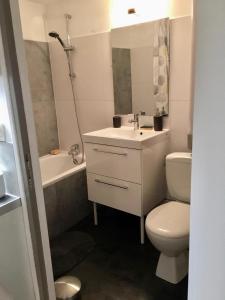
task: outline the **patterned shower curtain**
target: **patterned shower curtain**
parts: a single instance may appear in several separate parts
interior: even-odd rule
[[[156,109],[155,113],[159,112],[163,114],[168,114],[169,86],[169,19],[163,19],[156,22],[154,26],[154,45],[153,54],[154,52],[153,61],[153,79],[154,91],[155,109]]]

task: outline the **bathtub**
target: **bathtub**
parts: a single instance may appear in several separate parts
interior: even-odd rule
[[[49,235],[50,240],[66,231],[75,225],[88,215],[90,214],[90,203],[88,200],[86,173],[86,164],[85,162],[80,165],[74,165],[70,156],[65,151],[57,155],[47,155],[40,158],[40,164],[46,211]]]
[[[86,169],[86,164],[85,162],[79,165],[74,165],[71,156],[68,155],[67,152],[63,151],[62,152],[56,155],[45,155],[47,156],[40,157],[40,167],[41,171],[42,183],[43,188],[45,188],[59,181],[72,175],[85,169]]]

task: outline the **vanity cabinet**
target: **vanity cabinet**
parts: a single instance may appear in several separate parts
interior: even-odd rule
[[[141,243],[144,243],[144,216],[164,199],[166,195],[165,164],[165,157],[168,153],[168,146],[169,132],[165,132],[161,135],[153,136],[150,143],[138,149],[90,142],[90,139],[85,139],[85,147],[87,170],[87,174],[88,192],[89,200],[93,202],[94,206],[94,211],[95,223],[97,226],[97,203],[111,207],[140,217]]]
[[[141,184],[142,180],[141,162],[142,160],[141,155],[142,155],[141,151],[134,149],[116,147],[98,144],[93,144],[85,143],[85,150],[87,161],[87,170],[88,172],[105,176],[119,179],[127,181]]]

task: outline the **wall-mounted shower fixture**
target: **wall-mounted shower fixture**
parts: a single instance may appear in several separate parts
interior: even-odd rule
[[[66,46],[65,44],[62,40],[60,36],[57,32],[53,31],[51,32],[49,32],[49,36],[55,38],[59,41],[62,46],[65,52],[66,51],[74,51],[75,49],[69,42]]]
[[[49,36],[55,38],[59,41],[63,48],[65,48],[66,47],[64,43],[60,37],[60,36],[57,32],[53,31],[51,32],[49,32]]]
[[[66,26],[67,38],[67,42],[68,46],[71,46],[71,40],[69,32],[70,31],[69,26],[70,20],[72,19],[72,15],[66,13],[65,15],[64,13],[64,15],[66,22]]]
[[[80,153],[80,149],[79,144],[75,144],[71,146],[68,152],[68,156],[69,154],[72,158],[73,162],[75,165],[79,164],[79,163],[77,159],[77,158]]]
[[[72,53],[75,49],[73,45],[71,43],[71,39],[69,33],[69,29],[70,21],[72,17],[69,13],[64,15],[66,22],[67,41],[66,45],[65,43],[60,37],[60,35],[56,32],[55,31],[49,32],[49,36],[57,39],[63,48],[66,54],[69,71],[69,75],[71,86],[72,93],[74,104],[74,110],[78,128],[80,138],[82,146],[82,156],[81,161],[79,161],[73,157],[73,161],[76,165],[77,164],[83,163],[84,159],[84,146],[82,138],[81,128],[80,127],[78,115],[77,110],[76,95],[75,91],[74,80],[76,77],[76,75],[73,69],[72,54],[71,56]],[[75,149],[78,151],[79,147]]]
[[[49,31],[49,36],[57,39],[63,48],[66,53],[67,57],[68,64],[69,68],[69,75],[71,78],[75,78],[76,76],[73,70],[73,64],[72,66],[71,56],[70,52],[75,50],[74,46],[71,45],[69,35],[68,36],[67,45],[65,44],[58,33],[54,31],[50,32]],[[67,27],[68,29],[68,24]]]

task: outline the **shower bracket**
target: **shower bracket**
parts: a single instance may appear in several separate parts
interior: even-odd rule
[[[76,78],[76,74],[74,73],[69,73],[70,78],[75,79]]]
[[[74,51],[75,49],[75,47],[73,46],[69,46],[71,45],[64,47],[64,51],[67,51],[65,52],[70,51]]]

